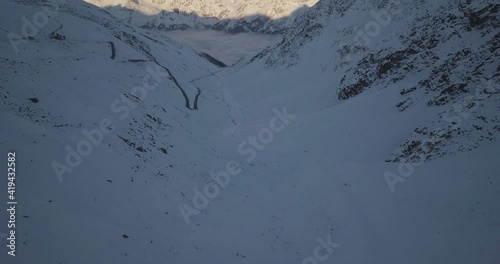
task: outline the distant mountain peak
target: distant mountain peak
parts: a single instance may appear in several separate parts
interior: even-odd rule
[[[115,16],[138,27],[166,30],[186,29],[190,28],[199,29],[212,29],[226,31],[234,33],[245,32],[279,33],[285,30],[294,20],[297,15],[302,13],[308,8],[316,4],[319,0],[271,0],[267,1],[251,0],[240,1],[232,0],[85,0],[88,2],[106,9]]]

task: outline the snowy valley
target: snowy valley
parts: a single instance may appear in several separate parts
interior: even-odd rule
[[[500,4],[492,0],[351,1],[347,0],[295,1],[150,1],[8,0],[0,3],[0,100],[0,146],[7,166],[7,152],[16,152],[16,228],[9,227],[9,198],[6,168],[0,194],[0,263],[305,263],[498,263],[500,259],[500,186],[499,182],[500,132]],[[239,55],[230,56],[209,52],[209,45],[221,45],[194,34],[173,38],[174,29],[277,34],[258,52],[250,39],[235,43],[257,55],[236,61]],[[254,13],[266,15],[257,28],[249,26]],[[200,43],[196,51],[180,40],[189,36]]]

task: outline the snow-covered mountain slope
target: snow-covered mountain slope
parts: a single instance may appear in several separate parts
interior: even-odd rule
[[[497,263],[500,259],[498,251],[500,211],[493,201],[500,199],[498,158],[500,147],[500,95],[499,4],[494,1],[321,1],[308,14],[296,20],[294,27],[287,32],[280,43],[267,49],[229,74],[223,84],[232,88],[233,111],[237,124],[230,129],[240,141],[268,126],[273,108],[285,105],[297,118],[260,153],[257,159],[269,161],[267,177],[282,183],[282,195],[305,186],[311,187],[306,193],[315,203],[311,204],[304,218],[322,227],[303,239],[314,239],[316,235],[332,235],[342,246],[330,261],[340,263]],[[259,174],[260,170],[257,165],[249,174]],[[286,183],[295,181],[301,183],[285,187]]]
[[[201,260],[218,253],[207,250],[211,236],[197,240],[196,225],[187,226],[177,206],[182,202],[187,202],[193,187],[203,184],[209,171],[216,171],[230,159],[212,135],[217,127],[225,127],[224,118],[212,118],[226,112],[225,106],[217,101],[216,91],[191,81],[220,70],[195,53],[163,37],[119,23],[107,13],[81,1],[24,1],[20,3],[4,1],[0,4],[1,51],[0,90],[1,94],[0,113],[0,148],[5,155],[15,150],[17,159],[17,257],[7,256],[5,236],[0,236],[0,263],[183,263],[190,258]],[[198,111],[188,110],[178,84],[184,89],[192,108],[198,87],[201,91]],[[8,234],[6,214],[2,209],[0,233]],[[2,183],[1,203],[6,206],[7,186]],[[238,259],[229,253],[220,257]],[[43,24],[42,18],[51,15]]]
[[[404,4],[401,12],[385,2],[321,1],[286,33],[282,42],[258,55],[252,62],[227,69],[218,68],[197,54],[161,36],[120,23],[104,11],[80,1],[62,1],[56,11],[44,11],[50,1],[0,2],[1,51],[0,92],[0,150],[17,152],[17,256],[13,258],[0,251],[0,263],[328,263],[497,263],[500,259],[498,250],[500,214],[497,202],[500,197],[498,159],[500,152],[497,127],[498,105],[498,14],[494,1],[454,2],[421,1]],[[400,155],[414,157],[422,153],[404,151],[406,142],[427,133],[430,144],[441,144],[436,148],[424,148],[426,162],[404,162]],[[371,35],[365,46],[355,42],[357,30],[374,21],[380,24],[380,33]],[[384,26],[370,14],[392,9],[391,22]],[[25,23],[44,16],[40,12],[52,13],[47,22]],[[198,112],[186,108],[185,96],[191,109],[198,97]],[[451,136],[437,132],[435,128],[453,130]],[[455,110],[473,103],[468,112]],[[7,193],[0,195],[0,203],[6,203]],[[7,241],[0,235],[0,247]],[[8,231],[0,224],[0,234]],[[8,223],[4,213],[0,221]]]
[[[297,20],[297,25],[286,34],[281,42],[254,57],[247,68],[260,70],[261,66],[272,71],[284,70],[301,73],[301,79],[305,77],[319,81],[325,80],[331,84],[314,94],[321,97],[320,104],[314,104],[315,108],[322,109],[348,101],[368,92],[374,93],[385,88],[398,95],[394,102],[388,100],[401,115],[408,111],[431,111],[432,124],[427,119],[422,123],[416,122],[413,133],[389,159],[397,162],[412,152],[426,155],[426,159],[471,149],[494,140],[498,134],[498,83],[500,78],[499,5],[493,1],[431,2],[387,2],[382,1],[369,4],[352,1],[320,1],[317,6],[302,18]],[[428,142],[427,151],[423,151],[422,140],[430,137],[434,128],[441,128],[440,139],[432,143]],[[283,89],[283,84],[272,89]],[[471,117],[473,111],[477,116]]]
[[[193,28],[198,29],[212,29],[235,33],[244,32],[279,33],[292,25],[295,18],[299,16],[319,0],[275,0],[269,1],[247,0],[243,1],[235,0],[143,0],[139,1],[131,0],[87,0],[87,2],[95,4],[106,9],[118,18],[139,27],[154,29],[168,30]]]

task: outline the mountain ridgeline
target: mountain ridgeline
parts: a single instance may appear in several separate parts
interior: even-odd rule
[[[232,0],[146,0],[139,1],[128,0],[88,0],[88,2],[104,8],[116,17],[135,26],[149,29],[164,30],[209,29],[223,31],[231,33],[253,32],[273,34],[281,33],[293,25],[294,20],[317,2],[317,0],[276,0],[270,1],[248,0],[244,1]]]

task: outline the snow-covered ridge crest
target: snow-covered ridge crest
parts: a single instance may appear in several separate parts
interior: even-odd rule
[[[254,32],[275,33],[280,32],[292,24],[296,16],[315,4],[319,0],[272,0],[268,1],[248,0],[244,1],[228,0],[145,0],[140,1],[126,0],[88,0],[86,1],[106,9],[115,16],[136,26],[166,30],[194,28],[199,29],[213,29],[234,32]]]

